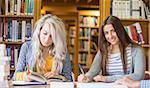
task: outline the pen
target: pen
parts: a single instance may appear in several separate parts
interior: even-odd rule
[[[85,75],[84,71],[81,65],[79,63],[78,66],[82,74]]]
[[[30,68],[29,63],[26,68],[27,68],[26,72],[28,76],[30,73]]]

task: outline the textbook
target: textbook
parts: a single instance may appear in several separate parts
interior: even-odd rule
[[[59,75],[55,75],[49,78],[47,78],[40,74],[36,72],[31,72],[30,76],[29,76],[31,80],[39,82],[45,84],[43,83],[48,84],[50,84],[50,82],[64,82],[68,80],[63,76]]]

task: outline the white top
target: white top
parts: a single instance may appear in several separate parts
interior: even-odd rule
[[[123,67],[121,59],[121,53],[117,53],[111,54],[109,52],[108,57],[108,61],[107,68],[106,69],[108,73],[110,76],[113,75],[124,75]],[[127,58],[128,62],[126,63],[128,63],[127,68],[127,73],[129,73],[131,61],[131,47],[127,47],[126,50],[127,54]]]

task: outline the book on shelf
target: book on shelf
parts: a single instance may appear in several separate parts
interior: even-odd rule
[[[1,18],[0,20],[0,42],[4,41],[3,40],[3,23]]]
[[[125,30],[131,39],[132,40],[137,43],[140,44],[144,44],[145,43],[144,40],[142,33],[142,29],[140,23],[136,22],[138,23],[131,24],[133,25],[125,26],[124,25]]]
[[[4,24],[4,29],[5,27],[3,35],[4,41],[8,42],[6,41],[13,42],[19,42],[17,41],[23,42],[27,40],[30,40],[32,35],[32,25],[31,21],[27,21],[23,20],[22,21],[18,20],[7,20]]]
[[[15,68],[17,64],[19,53],[19,49],[13,46],[9,47],[6,48],[7,52],[7,56],[11,57],[10,58],[10,66],[11,68]]]
[[[11,81],[12,83],[11,79],[10,81],[8,76],[10,75],[10,66],[9,61],[10,63],[10,57],[7,56],[6,49],[6,45],[4,44],[0,44],[0,71],[1,69],[0,74],[0,84],[1,88],[8,88],[13,85],[12,84]]]
[[[80,26],[98,26],[98,20],[97,16],[80,16]]]
[[[4,4],[5,2],[5,15],[27,15],[25,16],[29,15],[33,15],[33,13],[34,1],[32,0],[5,0]]]
[[[144,9],[144,2],[141,0],[114,0],[110,2],[110,5],[112,9],[112,12],[111,10],[109,11],[113,14],[110,14],[118,17],[121,18],[138,18],[136,19],[140,18],[145,19],[146,18],[145,15],[146,9]]]
[[[49,78],[47,78],[40,74],[36,72],[31,72],[30,76],[28,77],[32,80],[37,81],[41,83],[49,84],[51,82],[64,82],[68,80],[63,76],[59,75],[55,75]]]

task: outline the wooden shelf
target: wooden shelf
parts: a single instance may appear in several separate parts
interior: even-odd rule
[[[137,22],[135,21],[140,22],[149,22],[150,20],[146,19],[135,19],[131,18],[133,19],[121,19],[121,21],[134,21]]]
[[[90,46],[93,44],[92,43],[92,41],[95,42],[94,39],[93,41],[93,37],[98,37],[99,31],[100,22],[100,18],[98,14],[99,14],[99,10],[95,11],[91,10],[82,10],[84,11],[79,11],[79,17],[78,15],[79,21],[78,26],[79,24],[78,41],[79,43],[78,44],[79,46],[77,50],[79,51],[76,53],[80,54],[78,56],[78,63],[80,63],[83,67],[86,72],[90,67],[92,62],[92,61],[94,57],[91,55],[96,55],[94,54],[98,51],[91,50],[94,48]],[[86,62],[79,61],[81,60],[84,59],[85,61]],[[97,38],[94,38],[97,42],[98,41]],[[82,46],[79,45],[82,44]],[[81,35],[82,34],[84,35]]]
[[[22,42],[0,42],[0,44],[9,44],[12,45],[10,44],[14,45],[12,44],[19,45],[24,43]]]
[[[7,18],[25,18],[28,19],[26,18],[33,19],[33,16],[29,16],[21,15],[0,15],[0,17]]]
[[[144,48],[150,48],[150,45],[149,44],[140,45]]]
[[[100,27],[94,26],[80,26],[80,28],[98,28]]]

